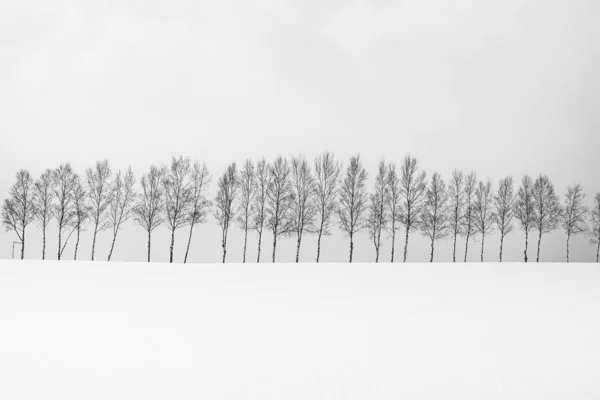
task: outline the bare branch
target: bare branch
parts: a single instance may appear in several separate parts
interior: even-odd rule
[[[366,181],[368,176],[367,172],[363,166],[359,154],[350,158],[349,163],[340,187],[340,198],[338,210],[339,223],[341,229],[350,239],[350,254],[349,259],[352,263],[354,244],[353,240],[354,235],[367,226],[367,221],[365,213],[367,206],[368,197],[366,191]]]

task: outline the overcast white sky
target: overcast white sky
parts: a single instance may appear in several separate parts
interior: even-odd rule
[[[379,158],[399,162],[408,151],[417,157],[430,175],[437,170],[447,179],[453,168],[473,169],[496,184],[503,175],[548,174],[562,196],[570,183],[581,182],[590,199],[599,190],[600,71],[600,3],[591,0],[505,1],[458,0],[398,1],[273,1],[47,1],[3,0],[0,7],[0,196],[5,199],[17,169],[28,168],[34,176],[69,160],[80,174],[98,159],[109,158],[114,168],[126,168],[130,163],[138,177],[153,163],[164,163],[181,154],[205,160],[216,177],[230,161],[304,153],[308,158],[327,148],[344,160],[359,150],[372,176]],[[212,219],[197,230],[189,260],[219,260],[218,224]],[[143,229],[128,223],[119,237],[113,259],[144,260],[146,240]],[[323,261],[347,259],[347,241],[340,232],[323,243]],[[563,232],[548,236],[541,253],[544,260],[564,259]],[[505,260],[522,260],[523,234],[517,230],[507,238]],[[596,253],[583,236],[572,242],[572,260],[592,261]],[[165,228],[157,230],[153,259],[168,260],[169,239]],[[371,261],[375,252],[365,232],[357,239],[355,261]],[[416,235],[411,240],[409,260],[428,260],[428,244]],[[231,234],[228,260],[241,260],[242,233],[236,227]],[[27,257],[42,255],[39,230],[30,229]],[[294,242],[287,238],[277,250],[280,261],[294,260]],[[1,231],[0,257],[9,257],[15,235]],[[486,241],[486,260],[497,260],[498,236]],[[315,240],[309,237],[303,244],[302,260],[314,260]],[[450,260],[450,241],[437,245],[436,260]],[[98,259],[108,254],[109,233],[99,235]],[[80,257],[89,258],[91,235],[88,230],[82,239]],[[176,258],[182,260],[187,230],[177,235]],[[55,257],[55,227],[51,228],[48,252]],[[254,259],[256,237],[250,237],[249,258]],[[472,244],[471,259],[478,260],[477,244]],[[384,243],[382,259],[388,259],[389,245]],[[265,252],[270,252],[270,235],[266,235]]]

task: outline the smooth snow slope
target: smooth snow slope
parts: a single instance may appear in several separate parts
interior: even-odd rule
[[[0,261],[0,399],[255,399],[259,400],[312,399],[595,399],[600,398],[600,266],[596,264],[407,264],[328,264],[194,265],[172,264]]]

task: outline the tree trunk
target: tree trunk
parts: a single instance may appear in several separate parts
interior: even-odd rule
[[[434,239],[432,239],[431,242],[431,248],[430,259],[430,263],[432,263],[434,259]]]
[[[175,228],[172,228],[171,242],[170,247],[170,261],[168,262],[172,263],[173,261],[174,244],[175,240],[175,235],[174,237],[175,232]]]
[[[295,262],[298,263],[299,261],[299,255],[301,244],[302,237],[302,233],[299,232],[298,235],[297,244],[296,257]]]
[[[392,229],[392,235],[391,252],[391,261],[389,262],[393,263],[394,261],[395,240],[395,226],[393,226]]]
[[[261,248],[262,234],[262,226],[260,230],[259,229],[258,246],[257,259],[257,263],[261,262],[260,261]]]
[[[226,259],[226,252],[227,238],[228,222],[227,222],[224,229],[222,243],[223,252],[222,263],[225,263]]]
[[[320,256],[321,240],[323,230],[323,226],[321,223],[321,226],[319,230],[317,244],[317,251],[316,262],[319,263]]]
[[[567,263],[570,262],[569,259],[569,248],[570,234],[567,235],[566,248],[566,259]]]
[[[184,258],[184,263],[186,263],[189,252],[192,236],[194,224],[192,222],[190,225],[190,231],[187,245],[186,252]]]
[[[147,249],[148,262],[150,262],[151,258],[151,232],[149,229],[148,234],[148,251]]]
[[[353,237],[351,233],[350,238],[350,245],[349,258],[349,262],[352,263],[353,253]]]
[[[454,235],[453,252],[453,262],[456,262],[456,251],[457,237],[457,233],[455,230]]]
[[[76,261],[77,257],[79,241],[80,241],[80,228],[78,225],[77,232],[77,238],[74,255],[74,261]]]
[[[484,248],[485,234],[482,234],[482,238],[481,255],[481,261],[483,264],[484,258]]]
[[[46,244],[46,226],[44,226],[43,229],[43,244],[42,259],[45,260]]]
[[[59,226],[58,243],[58,255],[57,257],[60,262],[61,259],[61,252],[62,234],[62,228],[60,228],[60,224],[59,222]]]
[[[25,227],[23,227],[22,232],[22,241],[21,256],[21,260],[24,260],[25,242]]]
[[[470,236],[470,232],[467,232],[465,247],[464,261],[465,263],[467,262],[468,250],[468,245]]]
[[[501,233],[500,249],[499,256],[499,261],[502,262],[503,248],[504,233]]]
[[[540,251],[541,245],[542,234],[542,230],[540,229],[538,241],[537,255],[537,259],[536,262],[539,262]]]
[[[405,242],[404,251],[403,262],[406,262],[407,258],[407,250],[409,238],[409,228],[407,225],[406,229]]]
[[[600,240],[597,248],[597,256],[596,261],[597,263],[600,262]]]
[[[92,245],[92,249],[91,260],[94,261],[95,245],[98,228],[98,224],[96,221],[94,232]]]
[[[243,263],[247,262],[246,261],[246,258],[247,242],[248,231],[247,224],[246,224],[244,240],[243,257]]]
[[[527,263],[528,261],[528,230],[526,230],[525,233],[525,243],[524,258],[524,262]]]
[[[272,262],[275,263],[276,256],[276,252],[277,236],[276,232],[274,232],[273,245],[272,258]]]
[[[114,249],[114,244],[115,246],[116,239],[118,232],[118,230],[114,232],[113,238],[110,251],[108,257],[108,261],[111,261],[112,254]]]

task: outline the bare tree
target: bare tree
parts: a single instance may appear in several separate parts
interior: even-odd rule
[[[431,247],[430,262],[434,261],[434,251],[435,241],[444,238],[448,235],[450,228],[447,205],[448,197],[445,184],[442,179],[439,173],[435,172],[432,177],[432,180],[426,192],[426,198],[424,207],[420,217],[420,221],[419,225],[423,235],[431,240]]]
[[[134,214],[136,198],[136,194],[134,190],[135,178],[131,167],[129,167],[123,178],[121,171],[118,172],[111,188],[111,198],[108,215],[108,220],[113,232],[113,237],[111,246],[108,257],[109,262],[112,256],[117,236],[122,224],[131,218]]]
[[[148,174],[143,175],[140,182],[141,183],[142,191],[138,202],[134,208],[134,219],[141,227],[145,229],[148,234],[148,251],[147,258],[149,263],[151,259],[151,235],[153,231],[165,221],[165,200],[163,182],[163,175],[164,171],[153,165],[152,165]]]
[[[261,248],[263,230],[268,217],[266,205],[268,196],[268,191],[270,184],[270,168],[264,158],[263,158],[257,162],[256,169],[256,194],[254,200],[254,205],[255,211],[252,228],[257,231],[258,235],[257,263],[260,262]]]
[[[530,231],[533,229],[535,217],[535,208],[533,192],[533,181],[531,177],[526,174],[522,179],[521,185],[517,193],[514,213],[516,218],[519,220],[521,228],[525,234],[524,262],[528,262],[528,240]]]
[[[591,223],[592,227],[589,233],[590,239],[590,243],[597,246],[596,249],[596,263],[600,262],[600,193],[597,193],[594,198],[594,201],[591,213]]]
[[[401,193],[400,180],[397,172],[395,163],[390,163],[387,169],[386,182],[388,189],[387,195],[385,201],[389,219],[389,223],[387,230],[391,238],[391,255],[390,262],[394,263],[396,232],[400,229],[402,211],[401,204]]]
[[[326,151],[315,158],[315,170],[316,178],[315,182],[316,188],[316,198],[317,240],[317,252],[316,261],[318,264],[320,257],[322,235],[326,236],[331,235],[331,227],[337,208],[337,201],[339,189],[339,179],[341,168],[341,163],[337,161],[332,153]]]
[[[211,178],[206,163],[201,163],[197,161],[193,165],[191,175],[191,183],[190,187],[191,203],[188,219],[189,219],[190,229],[189,236],[184,261],[186,263],[188,257],[192,236],[194,226],[205,222],[210,210],[212,203],[209,199],[207,194],[208,188]]]
[[[90,201],[90,219],[94,226],[92,245],[91,261],[94,261],[96,239],[97,233],[108,228],[107,211],[110,201],[110,181],[112,173],[108,160],[97,162],[94,169],[88,168],[86,172],[89,199]]]
[[[81,182],[79,175],[75,174],[73,191],[74,209],[75,214],[73,223],[77,235],[74,254],[74,260],[77,260],[78,249],[80,240],[80,235],[84,225],[88,220],[90,213],[90,208],[87,202],[88,196],[86,191]]]
[[[515,203],[514,184],[513,177],[508,176],[500,180],[497,194],[494,199],[495,209],[495,222],[500,232],[500,240],[499,261],[503,262],[503,245],[505,236],[513,230],[513,224]]]
[[[340,187],[340,196],[338,212],[340,227],[345,234],[349,237],[350,241],[349,262],[352,262],[354,246],[354,235],[366,226],[366,214],[368,196],[366,192],[366,181],[368,176],[367,172],[363,166],[359,155],[351,157]]]
[[[52,175],[52,170],[48,169],[41,176],[34,184],[33,193],[33,199],[35,210],[35,219],[42,230],[43,239],[42,258],[45,261],[46,245],[46,235],[47,227],[52,218],[52,205],[54,198]]]
[[[66,163],[53,170],[53,184],[55,196],[57,201],[53,206],[53,215],[58,224],[58,260],[61,260],[61,257],[72,234],[76,229],[72,226],[76,216],[74,191],[76,183],[76,175],[74,174],[70,164]],[[66,239],[63,244],[62,233],[68,227],[73,227]]]
[[[402,209],[401,221],[404,226],[406,231],[404,251],[404,257],[403,261],[406,262],[409,237],[411,229],[418,229],[418,225],[425,201],[426,193],[426,173],[423,171],[419,171],[418,162],[414,157],[407,155],[404,160],[401,170],[400,184],[402,201],[401,205]]]
[[[493,200],[492,185],[489,179],[485,185],[481,180],[475,192],[474,221],[475,232],[481,235],[482,242],[481,245],[481,262],[484,262],[484,247],[486,234],[491,234],[494,230],[494,222],[496,218],[495,212],[493,210]]]
[[[452,172],[452,177],[448,187],[449,207],[449,228],[453,236],[453,262],[456,262],[456,252],[457,238],[460,234],[463,223],[465,200],[465,194],[464,190],[465,180],[463,172],[456,169]]]
[[[24,260],[25,246],[25,234],[27,226],[34,221],[36,213],[36,208],[34,198],[34,184],[30,173],[26,170],[21,170],[16,173],[16,183],[11,187],[9,199],[5,199],[2,209],[2,221],[5,226],[6,231],[14,231],[20,241],[21,247],[21,259]]]
[[[240,173],[240,213],[238,214],[237,221],[244,233],[243,264],[246,260],[248,231],[252,228],[253,218],[256,211],[254,202],[256,194],[256,173],[254,165],[250,159],[247,159],[244,164],[243,168]]]
[[[266,222],[273,235],[273,243],[272,262],[275,262],[276,256],[276,247],[278,237],[288,235],[293,232],[293,216],[291,215],[294,198],[293,189],[291,181],[291,170],[287,160],[281,156],[278,156],[272,165],[269,167],[270,177],[269,187],[267,193],[267,212],[268,218]]]
[[[308,233],[313,233],[316,231],[315,224],[317,209],[315,201],[316,193],[316,184],[309,164],[304,156],[300,155],[297,157],[292,157],[292,172],[291,176],[292,184],[293,201],[291,207],[292,229],[296,234],[297,238],[296,255],[295,261],[299,263],[299,256],[303,234]]]
[[[540,175],[533,184],[533,193],[535,218],[533,222],[533,226],[539,233],[538,240],[537,257],[536,261],[539,262],[539,258],[542,238],[542,234],[553,232],[557,227],[561,213],[561,207],[553,185],[546,175]]]
[[[227,236],[230,224],[232,220],[235,220],[236,210],[235,203],[239,186],[239,177],[235,162],[228,166],[227,170],[223,174],[218,181],[218,191],[215,200],[216,209],[215,216],[222,230],[222,245],[223,253],[222,262],[225,263],[226,257]]]
[[[381,233],[388,228],[389,216],[386,206],[386,200],[388,196],[387,175],[387,171],[385,161],[381,160],[378,167],[378,172],[375,178],[374,192],[369,197],[370,201],[368,207],[368,211],[367,224],[370,238],[373,242],[376,254],[375,259],[376,264],[379,260],[379,256],[381,243]]]
[[[571,236],[586,232],[588,228],[586,223],[586,219],[589,212],[589,208],[583,204],[586,196],[580,184],[576,184],[568,188],[565,197],[565,205],[561,216],[562,226],[566,233],[566,261],[569,262],[569,246]]]
[[[162,170],[163,185],[165,197],[165,212],[167,225],[171,232],[170,255],[170,263],[173,263],[173,257],[175,241],[175,231],[184,226],[189,222],[188,218],[192,200],[189,178],[191,167],[190,158],[181,156],[178,158],[172,157],[171,166]]]
[[[475,211],[475,193],[477,186],[477,177],[475,172],[471,171],[465,178],[464,193],[465,209],[462,221],[461,232],[466,237],[465,242],[465,247],[464,262],[467,262],[469,241],[470,237],[475,234],[475,225],[474,221]]]

